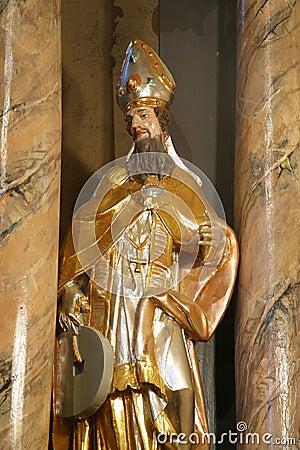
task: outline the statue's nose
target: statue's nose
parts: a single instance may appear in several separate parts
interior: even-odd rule
[[[135,128],[136,128],[142,125],[142,121],[140,117],[138,115],[134,115],[136,116],[133,116],[132,121],[132,127]]]

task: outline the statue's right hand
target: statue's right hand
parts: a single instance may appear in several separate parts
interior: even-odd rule
[[[82,300],[86,298],[84,294],[77,285],[72,284],[72,285],[68,287],[64,293],[61,298],[61,302],[59,310],[58,319],[60,325],[63,331],[67,331],[74,335],[78,335],[80,327],[83,323],[82,319],[80,316],[82,305]]]

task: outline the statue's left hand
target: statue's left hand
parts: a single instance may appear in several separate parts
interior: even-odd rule
[[[197,340],[206,340],[209,338],[208,333],[208,322],[204,311],[198,304],[192,301],[184,294],[173,290],[168,290],[170,291],[150,296],[151,300],[164,311],[176,320],[187,332],[192,339]]]

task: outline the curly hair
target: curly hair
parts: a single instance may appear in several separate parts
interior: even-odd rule
[[[171,119],[171,114],[168,106],[164,106],[166,107],[158,107],[154,108],[155,113],[157,117],[162,131],[164,135],[168,136],[169,134],[169,129],[171,125],[172,120]]]

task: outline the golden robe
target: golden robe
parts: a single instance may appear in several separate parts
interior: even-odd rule
[[[73,449],[122,450],[147,449],[208,449],[209,445],[205,435],[208,431],[203,394],[194,341],[208,340],[222,318],[232,295],[238,263],[238,246],[234,232],[222,221],[218,219],[205,200],[198,184],[192,176],[179,167],[175,168],[171,177],[165,176],[161,181],[152,175],[145,183],[137,178],[131,179],[123,167],[115,167],[106,174],[100,185],[106,192],[98,206],[96,198],[81,207],[72,228],[83,250],[78,260],[71,235],[67,238],[62,255],[59,289],[60,295],[72,284],[89,274],[88,293],[90,311],[84,322],[101,331],[109,339],[114,355],[114,373],[109,397],[93,417],[85,420],[71,421],[54,418],[54,450],[68,449],[70,435],[73,436]],[[198,246],[193,238],[201,233],[201,224],[208,222],[223,234],[224,246],[220,243]],[[186,436],[186,443],[177,446],[169,440],[159,443],[156,437],[173,434]],[[161,198],[144,199],[143,188],[148,186],[164,190]],[[95,227],[96,242],[91,245],[83,231]],[[194,258],[182,277],[179,258],[188,261],[192,254]],[[188,435],[193,435],[192,443],[188,441]]]

